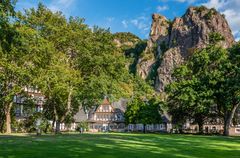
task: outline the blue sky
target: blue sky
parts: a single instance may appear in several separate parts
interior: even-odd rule
[[[85,18],[85,23],[90,26],[97,25],[106,28],[110,28],[112,32],[131,32],[137,35],[142,38],[148,38],[149,31],[151,24],[151,13],[159,13],[165,16],[170,19],[172,19],[177,16],[178,17],[183,15],[186,10],[189,6],[198,6],[203,4],[208,7],[214,7],[221,12],[225,14],[237,40],[240,36],[240,30],[239,32],[240,24],[240,0],[18,0],[16,7],[17,10],[22,10],[25,8],[36,7],[40,1],[53,11],[62,11],[64,15],[69,16],[76,16],[80,17]]]

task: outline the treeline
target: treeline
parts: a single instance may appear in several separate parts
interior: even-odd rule
[[[145,82],[131,74],[127,65],[127,60],[122,50],[114,42],[114,35],[108,30],[100,28],[96,26],[91,29],[84,23],[84,19],[76,17],[71,17],[67,19],[61,12],[53,12],[42,4],[39,4],[37,8],[28,9],[23,12],[14,12],[14,3],[10,0],[0,1],[0,98],[0,132],[11,133],[11,126],[15,117],[13,99],[15,95],[24,95],[24,87],[35,87],[39,89],[45,97],[43,117],[49,120],[53,120],[57,124],[56,133],[60,130],[60,123],[73,120],[73,115],[77,112],[80,105],[88,107],[97,104],[106,94],[111,100],[116,100],[122,97],[128,98],[138,94],[149,94],[153,93],[151,87],[145,84]]]

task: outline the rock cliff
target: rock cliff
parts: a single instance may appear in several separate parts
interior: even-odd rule
[[[204,7],[190,7],[186,12],[181,18],[176,18],[172,21],[168,20],[164,16],[157,14],[153,14],[152,19],[152,23],[149,40],[148,40],[146,49],[143,54],[142,58],[139,59],[137,69],[138,73],[142,78],[146,79],[150,79],[154,81],[154,86],[157,92],[163,92],[166,85],[172,81],[171,75],[174,69],[185,61],[187,57],[191,55],[196,49],[200,49],[206,47],[209,43],[209,37],[211,33],[218,33],[222,35],[225,39],[219,44],[226,48],[231,46],[235,42],[232,33],[226,20],[224,16],[219,13],[214,9],[208,9]]]

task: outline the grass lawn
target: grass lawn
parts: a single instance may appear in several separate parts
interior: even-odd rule
[[[115,134],[66,134],[54,136],[54,135],[35,136],[27,135],[0,135],[0,158],[44,158],[57,157],[55,158],[66,157],[91,158],[240,158],[240,137],[205,136],[183,135],[150,134]]]

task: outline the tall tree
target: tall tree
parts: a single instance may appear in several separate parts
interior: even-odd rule
[[[126,65],[126,60],[124,56],[120,50],[116,46],[114,42],[114,38],[110,31],[96,27],[94,27],[92,34],[87,38],[85,40],[86,43],[84,47],[83,46],[77,54],[78,67],[82,74],[84,83],[80,92],[79,93],[79,97],[87,102],[91,104],[97,100],[101,100],[104,95],[109,95],[111,99],[117,99],[123,97],[127,98],[132,94],[133,88],[133,76],[128,73],[128,69]]]
[[[55,132],[58,133],[60,132],[60,123],[64,123],[66,120],[68,116],[73,116],[76,111],[77,110],[79,105],[75,99],[74,101],[76,95],[77,89],[80,84],[81,80],[79,72],[71,68],[66,55],[58,53],[59,54],[55,54],[51,62],[51,63],[47,68],[47,69],[48,70],[44,69],[39,73],[38,79],[37,77],[36,82],[44,95],[45,95],[46,99],[46,101],[44,105],[44,111],[48,113],[51,113],[53,117],[51,119],[55,121],[56,123],[56,127]]]
[[[176,81],[170,84],[168,92],[169,96],[168,101],[169,108],[178,116],[179,111],[184,112],[184,116],[188,116],[196,120],[200,118],[196,116],[201,116],[200,119],[209,116],[212,112],[211,106],[217,106],[218,117],[224,118],[224,134],[229,135],[230,126],[232,125],[232,120],[236,111],[239,106],[239,91],[240,87],[239,82],[239,61],[237,60],[239,57],[239,44],[228,50],[222,48],[214,44],[210,44],[207,48],[201,50],[194,53],[187,63],[181,67],[175,70],[175,77]]]
[[[30,28],[20,22],[18,18],[16,18],[16,14],[14,11],[14,2],[7,0],[5,1],[1,1],[0,6],[0,14],[1,18],[0,29],[1,36],[0,45],[0,67],[1,75],[0,73],[1,95],[0,102],[3,107],[5,116],[4,118],[6,126],[6,133],[11,133],[11,110],[13,106],[13,99],[14,95],[21,93],[23,90],[24,86],[31,84],[32,76],[31,75],[39,64],[39,61],[41,61],[42,56],[38,56],[39,52],[48,52],[49,46],[44,39],[38,36],[36,30]]]
[[[67,116],[72,116],[74,106],[77,106],[79,104],[72,104],[76,94],[76,91],[80,86],[81,79],[80,72],[77,68],[75,59],[77,51],[79,46],[83,40],[82,35],[87,35],[87,28],[82,19],[69,17],[71,18],[68,20],[59,12],[54,13],[50,10],[40,3],[37,9],[33,8],[25,11],[25,14],[20,14],[19,16],[24,23],[28,26],[36,30],[38,34],[48,41],[53,47],[51,52],[49,52],[49,58],[45,60],[49,61],[43,69],[38,69],[38,76],[35,80],[35,83],[40,89],[46,98],[45,107],[44,109],[49,111],[54,116],[50,119],[56,120],[56,133],[60,132],[60,123],[62,123],[66,120]]]
[[[209,116],[211,108],[214,104],[213,99],[211,99],[212,95],[213,92],[204,86],[207,86],[202,83],[202,81],[200,77],[199,79],[199,75],[205,73],[201,71],[200,72],[199,74],[194,73],[191,68],[192,68],[190,63],[189,62],[190,65],[185,65],[175,70],[175,72],[173,76],[175,77],[175,81],[166,88],[166,90],[168,94],[167,102],[168,108],[169,113],[172,115],[174,124],[182,125],[185,123],[187,119],[190,120],[194,119],[194,122],[198,124],[200,133],[203,133],[203,126],[204,122]],[[202,55],[204,54],[200,54],[198,55]]]
[[[229,135],[230,133],[230,128],[233,124],[233,119],[240,104],[240,43],[238,43],[228,50],[229,51],[228,56],[228,58],[224,65],[224,67],[220,67],[220,68],[223,72],[223,74],[221,78],[217,78],[219,82],[215,84],[215,99],[218,106],[219,114],[223,115],[224,121],[224,135]]]
[[[87,106],[95,104],[105,95],[109,95],[111,98],[116,99],[122,97],[128,97],[132,94],[133,88],[133,77],[128,72],[124,56],[113,41],[113,35],[107,30],[96,27],[92,30],[87,27],[84,23],[84,19],[70,17],[68,20],[59,12],[54,13],[50,10],[41,4],[40,3],[37,9],[26,10],[25,14],[18,15],[27,26],[37,31],[39,35],[48,41],[53,47],[47,60],[49,62],[44,69],[40,69],[36,83],[47,97],[48,108],[54,110],[55,117],[55,121],[62,122],[64,119],[57,118],[56,111],[68,111],[69,107],[73,108],[73,102],[77,97],[78,103],[80,103]],[[65,88],[60,91],[55,91],[54,89],[64,88],[63,84],[69,87]],[[56,109],[52,109],[51,104],[55,104]],[[70,84],[64,84],[70,81],[75,81]],[[48,80],[47,80],[50,76],[55,76]],[[68,113],[62,113],[65,117]],[[79,74],[75,76],[72,74]],[[66,81],[65,79],[64,75],[66,75]],[[50,84],[52,87],[48,88]],[[67,96],[65,92],[69,93]],[[54,103],[56,101],[59,103]]]

